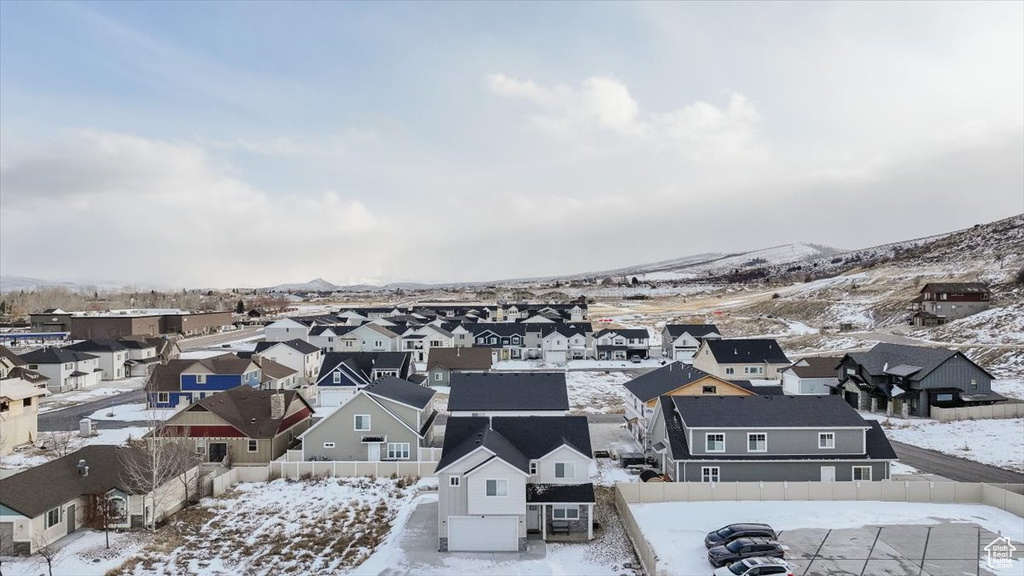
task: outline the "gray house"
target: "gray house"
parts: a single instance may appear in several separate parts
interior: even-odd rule
[[[661,396],[651,424],[650,438],[655,452],[660,455],[662,471],[676,481],[707,482],[762,481],[874,481],[888,479],[890,466],[896,455],[878,422],[865,420],[838,396],[778,396]]]
[[[534,372],[524,373],[502,372],[485,374],[459,373],[452,375],[448,407],[449,416],[564,416],[570,410],[565,373],[546,373]]]
[[[959,351],[946,349],[879,343],[867,352],[846,354],[840,362],[838,375],[839,385],[838,390],[853,407],[874,411],[879,410],[898,415],[928,417],[931,406],[950,407],[991,404],[1007,399],[991,389],[991,375]]]
[[[394,377],[385,377],[359,389],[333,413],[315,424],[301,436],[303,460],[354,461],[419,460],[418,448],[429,446],[433,439],[433,425],[437,414],[432,405],[435,392],[426,387]]]
[[[489,372],[492,364],[492,351],[488,348],[479,348],[458,347],[454,348],[438,348],[432,349],[427,361],[427,385],[434,386],[449,386],[451,373],[484,373]]]

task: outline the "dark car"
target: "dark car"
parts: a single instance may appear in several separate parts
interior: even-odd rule
[[[723,545],[737,538],[748,537],[761,537],[774,539],[777,535],[773,528],[767,524],[753,523],[739,523],[735,524],[731,524],[713,532],[708,533],[705,539],[705,544],[706,548],[711,548],[715,546]]]
[[[721,546],[716,546],[708,550],[708,560],[713,566],[718,567],[752,557],[765,557],[784,558],[784,550],[781,544],[772,539],[766,538],[739,538]]]

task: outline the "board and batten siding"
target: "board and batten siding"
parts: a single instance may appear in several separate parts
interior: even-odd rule
[[[490,458],[491,454],[483,450],[479,450],[468,455],[461,461],[451,466],[444,472],[438,474],[439,491],[438,532],[442,538],[447,536],[447,517],[452,516],[464,516],[468,514],[468,503],[466,479],[463,475],[465,471],[469,470]],[[450,485],[450,479],[453,475],[460,477],[460,484],[457,488]]]
[[[307,433],[303,438],[303,459],[308,461],[314,458],[335,461],[366,461],[368,457],[368,447],[362,441],[363,435],[385,435],[388,442],[406,442],[410,444],[410,459],[415,459],[419,442],[418,436],[407,428],[379,405],[364,394],[359,393],[344,405]],[[354,416],[358,414],[370,414],[370,431],[354,431]],[[381,458],[386,458],[386,444],[381,449]],[[334,448],[325,448],[324,443],[335,443]]]
[[[959,354],[948,359],[924,378],[920,383],[920,389],[953,388],[958,388],[969,394],[974,393],[987,393],[991,391],[991,378],[982,370]],[[971,390],[971,380],[976,380],[977,390]]]
[[[692,433],[693,441],[689,449],[693,455],[707,454],[706,434],[725,433],[725,452],[711,452],[715,457],[725,454],[744,455],[751,454],[748,450],[748,433],[765,433],[767,440],[767,452],[758,452],[754,454],[781,455],[810,455],[865,454],[865,429],[832,429],[828,428],[814,429],[779,429],[775,428],[723,429],[703,429],[693,428]],[[823,449],[818,447],[818,435],[823,432],[835,433],[835,448]]]

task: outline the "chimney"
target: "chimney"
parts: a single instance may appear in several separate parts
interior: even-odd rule
[[[285,412],[285,399],[283,393],[274,393],[270,399],[270,417],[272,420],[283,419]]]
[[[77,466],[78,474],[81,476],[88,476],[88,467],[85,460],[81,458]]]

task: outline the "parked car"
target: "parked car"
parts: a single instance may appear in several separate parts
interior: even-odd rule
[[[739,538],[721,546],[716,546],[708,550],[708,560],[713,566],[717,567],[740,561],[745,558],[756,557],[767,557],[784,558],[784,549],[781,544],[771,538]]]
[[[631,357],[631,362],[635,364],[639,364],[642,362],[642,358],[637,355],[635,355]]]
[[[723,545],[737,538],[748,537],[761,537],[774,539],[778,536],[770,525],[758,523],[739,523],[728,525],[718,530],[708,533],[705,539],[705,544],[706,548],[711,548],[715,546]]]
[[[780,559],[769,557],[756,557],[742,560],[726,566],[717,569],[713,572],[713,576],[794,576],[794,573],[789,565],[784,561]]]

